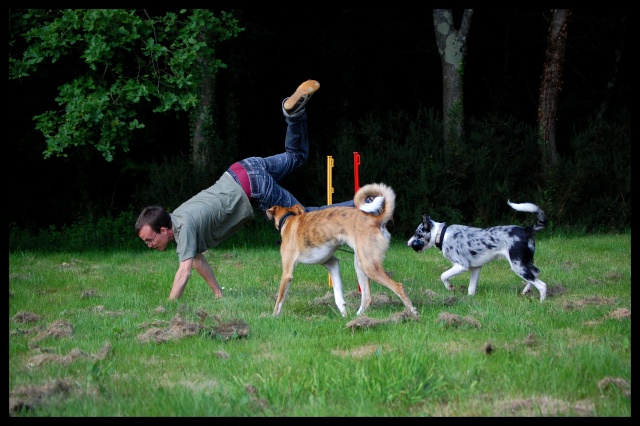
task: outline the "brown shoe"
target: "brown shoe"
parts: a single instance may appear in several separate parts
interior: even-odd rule
[[[319,82],[314,80],[307,80],[298,87],[294,93],[290,97],[286,99],[283,105],[285,112],[292,115],[302,110],[311,97],[320,87]]]

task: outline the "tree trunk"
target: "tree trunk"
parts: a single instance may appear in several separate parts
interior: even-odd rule
[[[192,162],[196,172],[204,172],[209,161],[209,145],[207,142],[207,135],[211,136],[215,131],[213,116],[214,73],[204,71],[201,81],[199,103],[192,113],[193,131],[191,150]],[[202,70],[210,70],[208,59],[202,56],[199,59]],[[201,32],[200,37],[206,38]]]
[[[443,109],[444,147],[445,153],[449,152],[459,144],[464,134],[464,113],[463,90],[464,61],[466,54],[466,42],[472,16],[473,9],[464,9],[460,30],[456,30],[451,9],[433,9],[433,17],[436,42],[441,59],[443,84]]]
[[[556,128],[558,97],[562,89],[562,76],[565,58],[565,52],[567,33],[567,22],[572,12],[572,9],[553,9],[549,31],[539,99],[537,123],[539,139],[543,156],[543,172],[546,177],[551,168],[557,163],[558,157],[556,143]]]
[[[618,27],[620,32],[620,40],[618,46],[615,50],[615,62],[606,86],[605,98],[597,114],[597,118],[601,119],[605,117],[612,94],[616,85],[617,78],[619,73],[625,39],[624,32],[626,25],[626,15],[622,17],[622,18]]]

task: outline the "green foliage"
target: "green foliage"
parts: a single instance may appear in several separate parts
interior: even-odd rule
[[[39,10],[11,10],[12,24],[10,38],[9,79],[26,78],[47,60],[54,64],[65,59],[75,64],[75,74],[70,76],[70,81],[61,85],[56,100],[60,108],[48,111],[34,117],[36,127],[45,136],[47,148],[43,156],[65,156],[68,148],[89,144],[94,146],[107,161],[112,161],[117,149],[128,152],[135,130],[145,127],[137,117],[140,103],[149,103],[154,112],[189,111],[199,102],[197,90],[203,77],[214,74],[226,65],[214,55],[216,44],[234,37],[243,30],[230,13],[220,12],[218,17],[208,9],[182,10],[178,13],[169,12],[162,16],[151,16],[144,10],[108,9],[91,9]],[[202,59],[206,59],[207,67],[199,66]]]
[[[570,233],[623,231],[631,227],[631,210],[630,120],[622,118],[621,122],[593,120],[584,131],[577,131],[570,137],[571,147],[548,180],[542,177],[542,154],[538,146],[535,130],[509,116],[468,117],[466,141],[445,155],[442,138],[442,119],[432,110],[421,109],[416,116],[391,111],[367,116],[356,123],[340,122],[336,139],[318,141],[319,146],[332,146],[335,166],[332,171],[333,202],[342,201],[353,197],[353,152],[360,152],[360,185],[380,181],[388,184],[398,193],[392,233],[406,236],[412,233],[424,212],[439,221],[484,227],[507,223],[530,225],[531,217],[513,211],[507,204],[507,200],[537,203],[548,215],[550,228]],[[286,186],[295,194],[314,195],[309,205],[326,204],[326,159],[316,156],[305,168],[306,177],[300,182],[321,182],[319,186]]]
[[[441,118],[432,110],[421,109],[417,117],[402,113],[388,113],[364,118],[357,123],[341,122],[337,139],[317,142],[335,147],[333,175],[333,203],[353,198],[353,151],[361,154],[360,185],[373,182],[386,182],[398,193],[394,220],[389,227],[393,235],[406,239],[414,232],[423,212],[442,222],[467,224],[480,227],[509,223],[531,225],[533,218],[510,209],[505,201],[534,202],[543,207],[549,219],[548,228],[539,238],[551,233],[570,235],[598,232],[624,232],[631,228],[630,124],[595,121],[584,131],[576,132],[570,140],[575,153],[561,161],[547,182],[542,180],[540,167],[541,155],[536,143],[535,131],[511,118],[494,116],[469,120],[471,130],[464,148],[453,151],[450,166],[443,161]],[[9,246],[12,251],[38,247],[47,250],[80,250],[98,248],[139,247],[138,240],[131,230],[142,205],[161,204],[171,211],[199,191],[211,185],[221,173],[197,172],[186,156],[176,156],[145,166],[139,173],[149,178],[134,191],[133,200],[136,206],[115,214],[78,216],[77,222],[57,228],[52,226],[40,230],[23,228],[10,223]],[[297,177],[282,184],[308,205],[326,205],[327,158],[315,155]],[[256,220],[248,232],[247,241],[256,242],[251,233],[264,227],[271,235],[273,231],[260,212],[256,211]],[[310,187],[306,182],[320,182]],[[270,242],[278,239],[269,234]]]
[[[201,172],[194,168],[188,157],[178,155],[171,157],[164,157],[160,163],[151,163],[146,166],[146,175],[149,179],[141,183],[133,198],[138,206],[145,206],[153,204],[161,205],[171,211],[200,191],[214,184],[219,176],[206,172]]]
[[[117,248],[124,249],[128,248],[133,249],[139,248],[140,244],[134,230],[135,221],[139,213],[130,210],[122,212],[115,217],[105,216],[92,219],[88,218],[79,221],[59,228],[53,225],[46,229],[32,230],[20,228],[11,223],[9,227],[9,244],[11,250],[20,251],[37,249],[46,252],[107,250]]]
[[[626,121],[621,125],[594,118],[583,130],[576,130],[571,139],[572,154],[563,156],[560,160],[554,176],[549,183],[559,215],[565,223],[584,223],[586,214],[588,218],[586,225],[593,230],[603,231],[618,229],[622,223],[631,228],[631,120]]]
[[[83,219],[71,224],[58,227],[52,225],[44,229],[28,229],[22,228],[13,223],[9,223],[9,247],[12,252],[35,250],[43,252],[79,252],[124,249],[139,251],[149,250],[134,233],[134,225],[140,211],[130,208],[114,216],[107,216]],[[240,245],[262,245],[275,246],[280,237],[273,224],[267,220],[263,214],[256,212],[256,218],[230,239]]]

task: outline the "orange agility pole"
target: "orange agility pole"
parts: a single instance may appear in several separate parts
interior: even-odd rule
[[[332,195],[334,191],[332,184],[332,169],[334,165],[334,161],[332,156],[327,156],[327,205],[332,205]],[[332,281],[329,273],[329,287],[332,287]]]
[[[332,185],[332,169],[334,165],[334,161],[332,156],[327,156],[327,205],[332,205],[332,194],[334,193],[334,189]],[[359,174],[360,156],[358,152],[354,152],[354,194],[360,189],[359,180]],[[330,273],[328,279],[329,283],[329,287],[332,287],[332,282]],[[361,287],[358,282],[358,290],[361,294]]]

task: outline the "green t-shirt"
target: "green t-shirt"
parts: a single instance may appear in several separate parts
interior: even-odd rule
[[[254,219],[254,212],[248,197],[237,182],[225,172],[214,185],[202,191],[181,205],[170,214],[172,221],[172,227],[177,245],[177,252],[180,262],[195,257],[197,253],[201,253],[220,244],[248,221]]]

